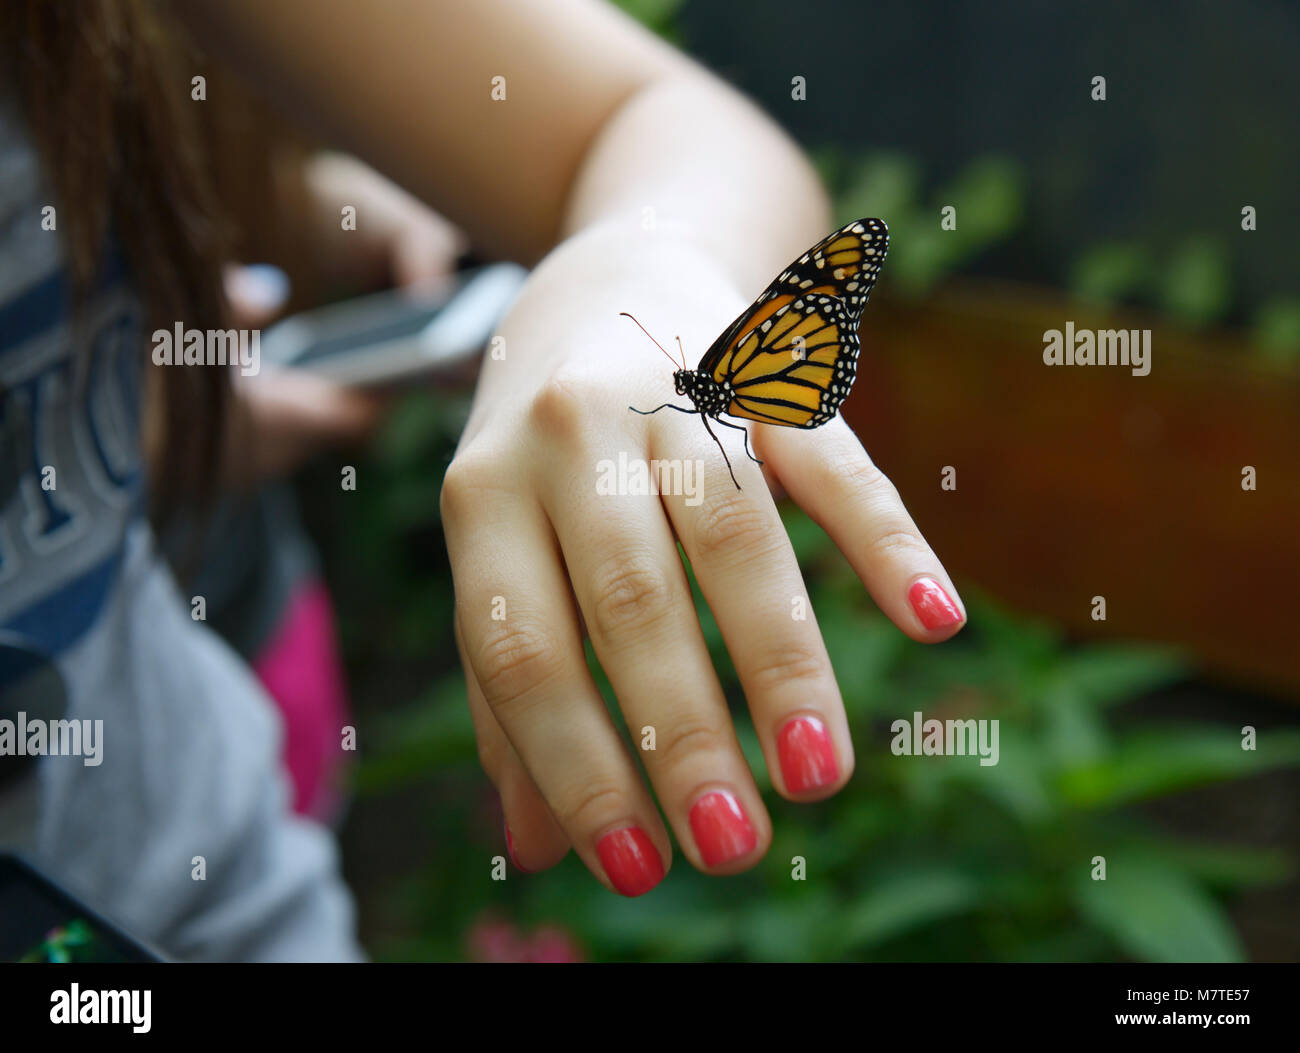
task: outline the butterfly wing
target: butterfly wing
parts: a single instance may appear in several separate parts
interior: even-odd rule
[[[889,239],[887,227],[883,220],[866,218],[849,224],[827,237],[790,265],[768,289],[813,295],[826,295],[841,299],[852,316],[859,316],[869,297],[888,249]]]
[[[733,369],[726,379],[731,398],[725,412],[731,416],[784,426],[814,428],[831,420],[847,396],[855,379],[859,345],[856,320],[838,298],[819,295],[794,297],[739,341],[732,356]]]
[[[730,389],[733,396],[726,412],[733,416],[796,427],[816,427],[833,417],[846,397],[854,380],[859,347],[857,324],[888,249],[888,229],[881,219],[860,219],[826,237],[783,271],[746,312],[735,320],[704,355],[697,370]]]

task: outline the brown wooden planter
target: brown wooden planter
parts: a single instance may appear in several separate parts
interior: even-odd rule
[[[960,283],[922,303],[874,300],[863,316],[860,376],[844,413],[880,466],[896,481],[917,521],[951,572],[1019,609],[1052,617],[1081,635],[1131,638],[1182,645],[1208,670],[1238,681],[1300,697],[1300,374],[1259,364],[1239,339],[1188,334],[1162,320],[1090,309],[1050,293],[1003,284]],[[1068,319],[1079,329],[1151,328],[1151,374],[1141,377],[1120,366],[1048,366],[1043,363],[1044,330],[1063,329]],[[1243,466],[1257,469],[1257,490],[1242,490]],[[1093,596],[1106,598],[1106,622],[1092,620]],[[941,470],[956,468],[956,491],[941,490]]]

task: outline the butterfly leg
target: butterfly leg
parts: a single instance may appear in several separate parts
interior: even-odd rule
[[[721,425],[740,430],[745,437],[745,452],[753,462],[761,466],[765,463],[760,460],[750,451],[749,444],[749,432],[745,427],[722,420],[719,418],[715,418],[716,422]]]
[[[627,407],[633,412],[642,415],[651,415],[665,408],[674,410],[685,413],[692,414],[697,411],[689,409],[671,404],[663,404],[652,410],[646,411],[639,410],[631,406]]]
[[[705,414],[700,415],[708,432],[718,446],[723,456],[726,463],[734,485],[736,486],[737,490],[741,490],[724,447],[709,425],[709,417]]]

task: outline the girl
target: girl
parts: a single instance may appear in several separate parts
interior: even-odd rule
[[[689,864],[722,875],[754,865],[772,833],[707,656],[676,545],[681,542],[733,655],[778,793],[808,802],[835,793],[852,774],[853,754],[842,705],[815,621],[789,616],[804,587],[769,486],[785,490],[831,533],[883,610],[914,639],[942,641],[965,619],[952,584],[889,485],[839,418],[814,432],[754,427],[751,442],[767,473],[734,454],[737,490],[697,419],[626,412],[670,398],[661,356],[619,313],[702,350],[781,268],[830,229],[825,199],[806,160],[778,129],[726,86],[598,0],[350,3],[342,0],[192,0],[176,5],[188,31],[238,67],[288,114],[370,163],[463,228],[480,251],[536,265],[483,368],[469,422],[441,491],[455,585],[457,631],[483,763],[502,795],[511,858],[531,872],[554,865],[571,847],[606,888],[631,896],[653,889],[670,865],[668,832],[586,669],[582,643],[588,633],[632,728],[655,727],[658,747],[642,759]],[[201,144],[205,112],[172,30],[146,0],[104,0],[94,5],[2,0],[10,56],[0,137],[0,368],[6,464],[13,478],[0,517],[0,627],[59,670],[67,717],[104,720],[102,764],[54,756],[0,794],[0,837],[25,845],[46,869],[179,958],[347,959],[359,956],[331,839],[287,807],[272,709],[249,672],[191,613],[158,555],[143,512],[142,431],[155,436],[165,461],[150,490],[175,504],[218,482],[228,387],[221,369],[152,365],[144,336],[155,328],[219,326],[218,247]],[[633,500],[597,494],[597,463],[617,456],[704,462],[703,500]]]

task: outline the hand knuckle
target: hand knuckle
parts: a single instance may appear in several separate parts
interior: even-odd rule
[[[580,830],[597,829],[626,810],[626,796],[621,788],[608,780],[597,777],[586,782],[573,793],[569,799],[559,806],[557,818],[567,830]]]
[[[570,369],[560,369],[550,375],[542,384],[533,398],[529,411],[530,422],[537,434],[553,442],[569,445],[581,444],[586,438],[595,400],[592,382],[580,372]]]
[[[485,491],[499,488],[500,484],[496,458],[484,452],[466,451],[457,455],[445,472],[440,493],[440,513],[443,520],[462,518],[482,497]]]
[[[666,766],[676,766],[691,757],[716,755],[722,749],[724,737],[716,726],[700,718],[685,718],[673,721],[669,726],[663,728],[657,752],[659,761]]]
[[[651,559],[643,556],[630,558],[623,556],[611,559],[596,571],[591,627],[599,636],[608,637],[631,631],[643,631],[664,620],[672,609],[672,589],[666,572]]]
[[[782,647],[775,647],[764,653],[752,666],[748,678],[754,686],[761,690],[769,687],[818,680],[826,674],[828,666],[826,656],[818,650],[802,645],[789,645]]]
[[[887,560],[927,554],[928,548],[915,533],[906,529],[893,529],[878,535],[871,540],[870,547],[872,555],[878,558]]]
[[[516,703],[527,696],[531,690],[557,676],[562,666],[561,654],[550,635],[539,627],[515,616],[510,622],[494,622],[480,645],[473,665],[484,695],[493,709],[498,709]]]
[[[888,476],[869,459],[846,459],[833,461],[825,467],[828,475],[827,486],[835,492],[846,495],[850,500],[892,499],[897,497],[897,492]]]
[[[772,533],[769,529],[767,518],[762,509],[741,494],[724,496],[702,507],[693,532],[696,552],[706,560],[752,558],[769,550],[772,543]]]

